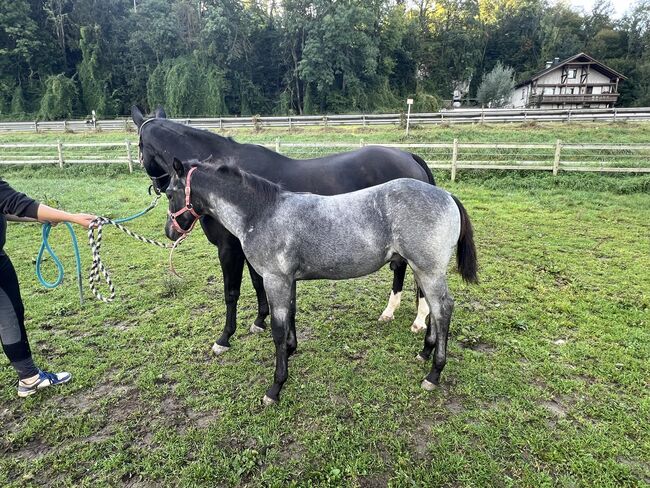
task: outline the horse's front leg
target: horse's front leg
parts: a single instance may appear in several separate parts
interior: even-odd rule
[[[265,318],[269,315],[269,309],[267,297],[262,278],[254,269],[250,263],[248,263],[249,271],[252,283],[256,292],[258,305],[258,315],[250,329],[250,333],[262,333],[266,328]]]
[[[226,306],[226,322],[222,334],[212,347],[214,354],[219,355],[226,351],[231,347],[230,340],[236,329],[237,313],[237,305],[240,294],[241,283],[245,258],[240,242],[233,236],[231,235],[220,243],[219,248],[219,258],[221,265],[224,281],[224,295]]]
[[[271,324],[272,334],[276,349],[276,365],[273,385],[267,391],[263,399],[264,405],[270,405],[278,402],[281,389],[288,378],[288,363],[289,349],[288,342],[291,319],[292,299],[292,289],[295,289],[295,281],[287,277],[265,276],[264,281],[271,312]]]

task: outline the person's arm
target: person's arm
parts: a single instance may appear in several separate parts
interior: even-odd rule
[[[47,222],[53,223],[66,222],[71,222],[82,226],[88,228],[91,222],[97,218],[97,216],[89,214],[77,213],[75,214],[56,209],[43,204],[39,204],[37,212],[37,220],[44,223]]]
[[[5,217],[7,221],[16,222],[38,222],[38,219],[29,217],[19,217],[12,215],[5,215]]]
[[[47,222],[56,223],[65,221],[75,223],[87,228],[92,220],[97,217],[93,215],[83,214],[73,214],[50,207],[34,200],[22,193],[16,191],[8,184],[0,179],[0,214],[24,219],[24,218],[37,220],[40,222]]]

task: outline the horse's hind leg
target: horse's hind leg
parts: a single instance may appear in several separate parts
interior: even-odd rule
[[[381,322],[386,322],[394,319],[394,313],[399,307],[401,302],[401,298],[407,265],[406,261],[402,260],[390,263],[391,269],[393,269],[394,273],[392,289],[388,303],[385,309],[380,316],[378,320]]]
[[[289,324],[287,342],[287,350],[288,356],[292,356],[295,352],[297,348],[297,339],[295,323],[296,309],[297,311],[296,300],[296,282],[294,281],[292,286],[291,293],[291,300],[289,312]]]
[[[423,351],[418,355],[418,359],[427,361],[434,352],[432,370],[422,382],[422,387],[427,390],[432,390],[439,382],[440,375],[446,364],[446,356],[449,327],[454,306],[454,302],[449,292],[445,275],[435,278],[419,275],[419,282],[430,310],[424,342]]]
[[[414,333],[418,333],[424,331],[427,327],[427,318],[429,315],[429,307],[426,300],[424,298],[424,294],[418,285],[416,291],[418,298],[417,302],[418,306],[417,315],[411,327],[411,331]]]
[[[256,292],[258,305],[258,315],[250,329],[250,333],[262,333],[266,328],[265,320],[269,313],[269,308],[262,277],[257,273],[251,265],[247,262],[252,283]]]

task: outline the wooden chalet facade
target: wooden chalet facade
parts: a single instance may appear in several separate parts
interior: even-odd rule
[[[537,108],[612,108],[618,99],[618,84],[627,78],[584,53],[581,53],[561,61],[557,58],[552,62],[548,62],[545,69],[526,80],[516,85],[511,98],[511,105],[516,108],[522,107]]]

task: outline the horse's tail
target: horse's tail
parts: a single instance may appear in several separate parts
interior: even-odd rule
[[[427,176],[428,180],[429,183],[435,186],[436,184],[435,179],[430,168],[424,160],[416,154],[410,153],[413,158],[421,167],[425,172]]]
[[[458,199],[452,195],[452,197],[456,204],[460,212],[461,222],[460,234],[457,245],[457,269],[466,283],[478,283],[477,271],[478,271],[477,255],[473,237],[473,230],[471,222],[467,213],[464,207]]]

